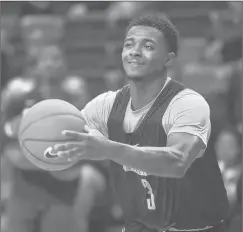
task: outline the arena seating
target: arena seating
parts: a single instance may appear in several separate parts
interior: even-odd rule
[[[13,10],[8,7],[9,4],[5,4],[7,13],[2,18],[1,26],[11,32],[12,37],[15,38],[15,43],[17,54],[16,59],[19,66],[23,65],[24,56],[26,47],[30,45],[41,46],[52,43],[57,43],[61,45],[66,55],[69,70],[71,74],[80,75],[89,79],[94,78],[98,81],[107,71],[112,70],[122,69],[121,56],[122,46],[128,19],[119,20],[114,26],[108,24],[106,18],[105,11],[97,11],[89,12],[82,17],[76,18],[69,18],[64,15],[64,10],[67,10],[69,5],[63,3],[56,6],[58,14],[52,15],[24,16],[20,21],[16,16],[12,17]],[[158,4],[158,9],[163,10],[178,28],[182,38],[181,49],[177,64],[178,63],[181,67],[191,61],[195,61],[205,45],[205,39],[210,36],[212,27],[208,9],[223,9],[225,5],[217,3],[202,3],[199,8],[198,3],[181,4],[179,1],[172,4],[165,3]],[[18,12],[17,7],[14,11]]]

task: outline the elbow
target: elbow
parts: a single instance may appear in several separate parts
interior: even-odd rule
[[[175,167],[174,176],[175,174],[174,178],[182,178],[184,177],[186,173],[188,168],[187,167],[186,162],[184,160],[180,160],[176,163]]]
[[[187,169],[183,166],[179,167],[178,167],[176,172],[175,175],[176,175],[175,178],[183,178],[185,176]]]
[[[183,178],[185,175],[188,168],[187,167],[187,163],[186,158],[185,160],[186,155],[181,153],[182,152],[177,152],[177,158],[174,163],[174,178]]]
[[[176,178],[182,178],[186,175],[187,171],[191,164],[188,159],[182,159],[178,160],[178,161],[176,165],[176,169],[175,174],[176,172]]]
[[[177,178],[175,179],[183,178],[185,176],[187,169],[183,163],[181,162],[180,162],[176,163],[177,164],[171,166],[170,168],[166,170],[166,173],[165,170],[161,170],[161,169],[157,171],[156,170],[153,174],[157,176],[169,178]]]

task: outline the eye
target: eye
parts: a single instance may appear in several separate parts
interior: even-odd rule
[[[145,44],[144,47],[149,50],[153,50],[155,48],[151,45]]]
[[[130,42],[126,42],[124,45],[125,48],[131,48],[132,47],[132,43]]]

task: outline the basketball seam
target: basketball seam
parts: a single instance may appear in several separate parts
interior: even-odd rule
[[[45,119],[55,116],[72,116],[76,118],[78,118],[84,121],[83,118],[80,117],[75,115],[69,114],[54,114],[50,115],[40,118],[39,119],[32,122],[23,129],[19,135],[19,139],[23,133],[33,124],[44,119]]]
[[[22,145],[27,151],[28,152],[34,157],[38,160],[45,163],[53,165],[58,165],[59,166],[67,164],[68,163],[63,162],[65,163],[51,163],[47,161],[41,159],[36,156],[25,146],[24,142],[23,141]]]

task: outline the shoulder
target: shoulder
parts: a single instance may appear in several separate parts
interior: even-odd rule
[[[111,110],[112,107],[116,97],[117,92],[109,91],[104,93],[103,93],[99,95],[89,102],[87,104],[84,109],[85,111],[92,110]]]
[[[83,117],[86,122],[90,127],[98,130],[105,135],[107,135],[107,122],[114,102],[116,97],[117,92],[110,91],[99,95],[89,102],[87,104],[81,112],[82,117]]]
[[[197,136],[201,138],[206,146],[211,132],[210,111],[209,105],[202,95],[194,91],[189,89],[185,89],[179,93],[173,98],[168,107],[162,119],[162,124],[164,128],[167,135],[176,132],[180,132],[189,133]]]
[[[107,120],[110,113],[116,98],[119,94],[124,94],[125,91],[127,91],[128,86],[123,87],[123,88],[116,91],[110,91],[103,93],[99,95],[89,102],[87,104],[83,110],[83,112],[90,114],[105,114],[105,115],[107,118]]]
[[[187,110],[204,110],[209,112],[210,110],[209,105],[203,96],[195,91],[190,89],[184,89],[184,90],[178,93],[171,101],[168,107],[169,108],[176,112],[177,110],[178,114],[180,111]]]

